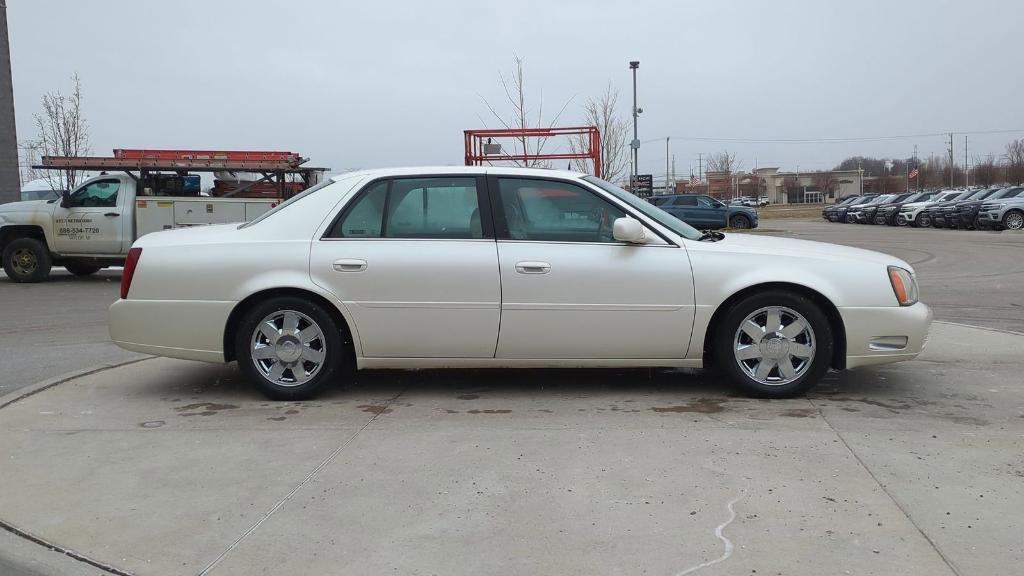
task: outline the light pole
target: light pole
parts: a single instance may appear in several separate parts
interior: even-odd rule
[[[638,137],[638,129],[637,127],[638,115],[643,111],[637,107],[637,91],[636,76],[639,65],[639,61],[630,61],[629,66],[632,71],[633,91],[633,127],[634,137],[631,143],[631,147],[633,151],[633,170],[632,175],[635,177],[638,173],[638,151],[640,144]]]

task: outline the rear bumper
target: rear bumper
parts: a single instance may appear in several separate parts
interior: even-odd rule
[[[917,356],[925,348],[933,316],[931,309],[926,305],[920,302],[911,306],[901,307],[852,307],[838,308],[846,329],[846,367],[851,368],[909,360]]]
[[[237,303],[229,301],[185,301],[120,299],[114,302],[108,310],[108,323],[111,340],[120,347],[137,352],[175,358],[219,363],[224,362],[223,343],[224,328],[230,313]]]

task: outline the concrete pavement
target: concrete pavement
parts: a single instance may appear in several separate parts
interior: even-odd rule
[[[831,375],[807,400],[756,401],[725,393],[705,372],[587,371],[367,372],[351,390],[333,390],[314,402],[270,403],[241,382],[237,368],[155,359],[75,379],[0,409],[0,520],[82,555],[133,574],[605,574],[965,574],[998,574],[1024,562],[1024,391],[1020,385],[1024,336],[938,323],[926,352],[914,362]]]

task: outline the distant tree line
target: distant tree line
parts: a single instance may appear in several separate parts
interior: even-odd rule
[[[981,157],[974,157],[967,174],[970,185],[989,186],[1004,183],[1018,185],[1024,183],[1024,139],[1016,139],[1006,145],[1003,156],[999,157],[992,155]],[[907,159],[895,159],[855,156],[844,159],[834,170],[863,170],[864,177],[875,177],[874,187],[881,191],[891,191],[901,189],[905,186],[908,163]],[[940,156],[931,156],[911,161],[911,170],[916,166],[918,170],[918,178],[911,183],[911,187],[931,188],[948,187],[951,181],[956,186],[962,186],[965,181],[965,167],[950,161],[949,157],[944,154]]]

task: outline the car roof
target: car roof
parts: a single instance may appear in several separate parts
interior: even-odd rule
[[[360,170],[333,175],[330,177],[334,181],[354,176],[367,176],[372,178],[383,177],[428,175],[482,175],[489,174],[518,176],[551,177],[566,179],[579,179],[586,174],[574,171],[539,168],[529,168],[494,166],[415,166],[413,167],[396,167]]]

